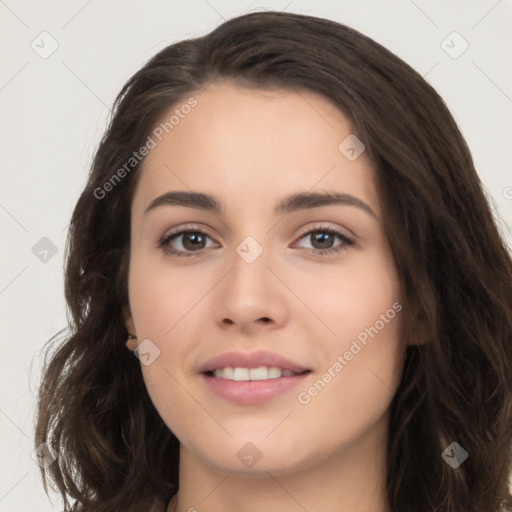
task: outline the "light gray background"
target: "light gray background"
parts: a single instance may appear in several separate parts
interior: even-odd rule
[[[43,493],[38,467],[32,459],[34,400],[40,373],[40,351],[43,343],[66,324],[63,290],[63,256],[68,222],[105,124],[109,108],[124,82],[151,56],[165,46],[180,39],[202,35],[227,18],[253,10],[272,9],[322,16],[350,25],[387,47],[421,73],[445,99],[469,144],[480,176],[502,217],[510,226],[512,217],[511,129],[512,97],[511,56],[512,2],[508,0],[395,0],[362,0],[334,1],[276,0],[261,2],[227,0],[131,1],[70,0],[66,1],[0,0],[0,80],[1,158],[0,221],[2,241],[0,280],[1,349],[0,368],[0,512],[61,510],[55,497],[53,506]],[[57,253],[44,263],[31,250],[45,236],[57,247]],[[45,60],[31,47],[32,43],[41,52],[50,50],[51,38],[39,35],[46,30],[58,44],[56,51]],[[463,40],[449,35],[456,30],[470,46],[456,59],[442,49],[449,45],[453,54],[462,49]],[[503,234],[511,241],[511,233],[502,225]]]

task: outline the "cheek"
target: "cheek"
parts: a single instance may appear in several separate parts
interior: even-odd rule
[[[320,437],[335,444],[339,442],[339,437],[343,437],[345,442],[349,442],[351,438],[362,435],[382,418],[388,411],[399,384],[403,368],[404,352],[398,337],[397,316],[376,333],[369,334],[365,345],[355,338],[347,342],[343,348],[332,350],[329,361],[309,387],[299,390],[303,393],[297,397],[301,414],[305,422],[310,418],[317,418],[316,427],[310,432],[312,436],[311,442]]]
[[[334,333],[320,337],[323,352],[326,356],[317,378],[309,388],[301,389],[303,393],[298,401],[308,416],[325,418],[327,410],[330,424],[342,424],[347,432],[358,430],[365,425],[370,425],[386,412],[399,384],[403,366],[405,348],[400,337],[403,309],[396,271],[389,258],[382,252],[359,262],[360,266],[338,271],[325,281],[325,286],[314,292],[319,315]],[[330,431],[328,425],[319,425],[327,436]]]
[[[366,329],[376,329],[393,338],[400,315],[395,309],[402,309],[398,306],[393,307],[400,299],[397,273],[386,252],[376,250],[360,257],[355,256],[345,265],[333,267],[331,271],[321,276],[314,276],[310,279],[301,278],[301,287],[297,287],[300,295],[307,298],[307,303],[313,313],[317,315],[324,325],[318,325],[323,330],[318,339],[325,341],[329,354],[334,349],[342,353],[350,347],[352,341],[358,337],[363,342],[369,336]]]
[[[178,267],[171,268],[161,261],[154,262],[149,257],[144,261],[143,256],[137,257],[137,255],[133,258],[129,276],[129,282],[130,304],[138,332],[145,337],[154,338],[163,342],[171,337],[173,333],[183,321],[188,322],[194,317],[190,313],[210,287],[208,279],[198,276],[197,271],[193,277],[185,270]]]
[[[189,275],[177,268],[171,269],[161,264],[149,264],[136,254],[132,258],[129,276],[129,284],[130,304],[139,340],[150,339],[158,348],[159,354],[149,366],[141,364],[142,375],[149,395],[160,415],[171,430],[183,431],[182,416],[176,414],[176,410],[183,410],[184,406],[194,408],[194,403],[185,390],[188,375],[183,373],[189,358],[198,341],[192,334],[200,328],[200,316],[205,314],[200,301],[211,287],[208,279],[196,278],[192,283]],[[185,414],[186,430],[193,427],[187,423]],[[193,411],[199,415],[202,411]]]

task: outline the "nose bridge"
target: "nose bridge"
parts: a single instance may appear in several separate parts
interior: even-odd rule
[[[268,268],[271,263],[272,256],[266,240],[261,240],[263,235],[248,235],[235,247],[235,253],[232,259],[232,269],[228,278],[234,286],[238,296],[246,296],[245,300],[256,301],[258,296],[263,292],[272,288],[269,278],[271,273]],[[256,236],[262,241],[257,240]]]
[[[269,220],[263,216],[264,212],[258,209],[259,200],[255,201],[253,195],[253,200],[249,199],[243,203],[237,203],[236,208],[230,212],[237,221],[232,226],[232,232],[234,244],[233,248],[235,252],[233,256],[233,264],[241,269],[245,267],[249,269],[256,264],[259,270],[268,272],[268,270],[262,262],[270,263],[271,256],[270,251],[271,242],[273,231],[269,231]],[[254,221],[257,217],[260,221]],[[242,200],[239,196],[238,201]]]
[[[263,234],[246,236],[236,247],[230,265],[230,270],[224,278],[220,296],[217,305],[218,321],[229,321],[245,328],[251,323],[264,318],[276,321],[283,311],[282,296],[277,287],[282,286],[269,269],[272,265],[273,258],[268,243],[268,238]]]
[[[268,237],[265,237],[265,240],[260,243],[253,235],[248,235],[240,242],[236,248],[236,253],[247,265],[251,265],[259,259],[261,263],[261,259],[265,260],[267,258],[260,258],[263,253],[268,254],[269,250],[268,245]],[[258,235],[258,236],[261,241],[262,235]],[[268,247],[264,248],[263,243]]]

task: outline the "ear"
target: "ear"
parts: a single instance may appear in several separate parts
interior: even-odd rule
[[[137,347],[138,343],[136,337],[137,335],[131,312],[128,307],[123,307],[123,318],[126,329],[129,334],[135,336],[135,338],[128,337],[126,343],[127,348],[131,351],[134,351]]]

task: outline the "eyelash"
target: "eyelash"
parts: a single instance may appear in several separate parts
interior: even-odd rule
[[[309,250],[321,256],[325,256],[331,254],[340,252],[348,249],[348,247],[354,244],[354,240],[346,234],[336,229],[320,225],[316,225],[312,228],[299,236],[298,240],[300,240],[306,236],[317,232],[326,233],[337,236],[341,239],[343,243],[335,247],[327,249],[309,249]],[[205,248],[195,251],[187,252],[174,250],[166,248],[166,245],[174,238],[176,238],[185,234],[199,234],[211,238],[208,234],[201,230],[193,228],[183,229],[165,234],[157,241],[157,248],[162,250],[167,254],[171,256],[184,257],[195,257],[201,255],[205,250]]]

